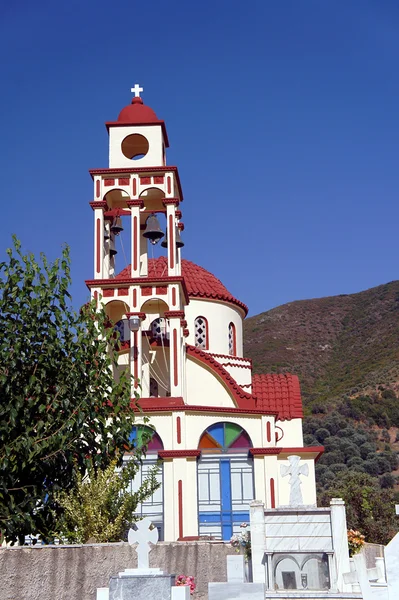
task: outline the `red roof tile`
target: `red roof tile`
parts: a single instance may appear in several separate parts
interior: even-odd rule
[[[219,300],[231,303],[239,307],[247,314],[248,310],[246,305],[234,297],[216,277],[208,271],[192,262],[184,259],[182,261],[182,272],[189,296],[193,298],[206,298],[215,300]],[[148,276],[152,278],[163,277],[167,277],[167,260],[164,256],[154,259],[149,259],[148,272]],[[131,275],[131,268],[129,265],[115,277],[116,280],[129,278]]]
[[[284,374],[254,374],[252,378],[252,394],[257,398],[257,408],[261,408],[267,413],[269,411],[274,412],[278,412],[280,420],[296,418],[303,418],[303,413],[299,381],[297,376],[286,373]]]

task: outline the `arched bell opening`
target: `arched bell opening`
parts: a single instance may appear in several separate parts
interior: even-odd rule
[[[118,300],[112,300],[104,305],[105,312],[108,318],[110,326],[114,328],[115,333],[119,334],[116,338],[118,337],[118,345],[117,349],[120,351],[127,350],[130,345],[130,332],[128,319],[125,314],[130,311],[127,304]],[[128,363],[121,359],[120,362],[125,363],[124,368],[128,369]]]
[[[110,321],[114,325],[123,318],[127,319],[125,314],[129,312],[129,307],[125,302],[118,300],[111,300],[104,305],[104,310]]]
[[[120,209],[129,210],[127,202],[130,198],[128,191],[121,188],[113,188],[105,194],[103,200],[106,201],[107,205],[110,210],[115,209]]]
[[[211,536],[216,539],[229,540],[233,534],[241,532],[241,524],[249,521],[249,504],[254,498],[253,458],[249,454],[249,449],[252,445],[251,439],[245,430],[238,424],[229,422],[218,422],[207,428],[200,437],[198,448],[202,451],[197,467],[199,498],[198,502],[199,528],[200,535]]]
[[[165,195],[164,191],[157,187],[150,187],[142,191],[139,197],[143,201],[144,205],[144,211],[165,211],[165,208],[163,204],[163,200],[165,199]]]
[[[131,493],[136,493],[140,488],[149,474],[150,470],[157,466],[158,469],[156,477],[160,485],[153,495],[137,506],[135,514],[139,517],[149,517],[157,528],[159,532],[159,538],[162,542],[164,538],[163,480],[163,465],[158,463],[158,452],[164,448],[162,440],[158,433],[153,429],[147,426],[141,425],[134,426],[130,435],[129,441],[133,441],[135,446],[146,448],[145,454],[142,458],[139,468],[134,478],[129,485],[129,489]],[[130,460],[132,455],[126,453],[124,457],[124,461]]]
[[[165,397],[170,396],[170,379],[169,326],[168,319],[165,318],[165,312],[169,310],[168,304],[160,299],[152,298],[144,303],[141,308],[141,311],[146,313],[146,318],[143,324],[143,356],[142,391],[143,397]]]

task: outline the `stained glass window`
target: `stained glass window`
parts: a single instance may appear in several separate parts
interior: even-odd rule
[[[207,350],[208,348],[208,325],[207,321],[204,317],[200,316],[195,319],[195,346],[202,349]]]
[[[229,353],[231,355],[235,356],[236,354],[236,332],[235,325],[231,322],[229,325],[228,333]]]
[[[243,428],[238,424],[226,422],[222,422],[210,426],[202,435],[198,446],[202,451],[214,453],[236,452],[244,450],[251,447],[252,445],[250,438]]]
[[[147,453],[153,453],[163,449],[163,444],[161,439],[159,435],[152,429],[144,425],[137,425],[139,426],[134,426],[130,435],[129,440],[135,442],[135,446],[140,447],[147,444]]]

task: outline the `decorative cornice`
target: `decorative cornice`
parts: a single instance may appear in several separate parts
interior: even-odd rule
[[[300,454],[316,454],[315,459],[316,463],[324,451],[324,446],[310,446],[308,447],[294,447],[290,448],[278,447],[256,448],[250,448],[249,451],[253,456],[280,455],[283,454],[289,455]]]
[[[183,197],[179,175],[177,166],[154,166],[150,167],[143,167],[121,168],[92,169],[88,170],[93,179],[95,175],[106,175],[110,176],[113,174],[134,174],[145,173],[151,176],[151,173],[157,173],[161,172],[166,174],[169,173],[173,173],[176,179],[177,184],[179,191],[179,198],[181,203],[183,201]]]
[[[175,197],[170,197],[172,198],[166,198],[162,199],[162,203],[165,207],[169,205],[172,205],[179,206],[180,201],[179,198]]]
[[[136,316],[143,320],[146,318],[146,313],[144,312],[127,312],[125,313],[128,318],[132,316]]]
[[[144,204],[143,200],[139,199],[135,199],[131,200],[127,200],[126,203],[129,208],[138,206],[140,208],[144,208]]]
[[[192,457],[196,458],[201,455],[201,450],[164,450],[158,451],[158,456],[163,459],[184,458],[188,458]]]
[[[146,414],[161,412],[176,412],[174,411],[184,412],[213,413],[226,415],[231,414],[229,415],[258,416],[264,416],[265,412],[258,409],[249,409],[229,407],[223,407],[200,405],[185,405],[182,398],[168,398],[158,398],[140,399],[137,401],[133,398],[131,403],[131,407],[136,410],[139,411],[136,406],[136,401],[142,409],[146,411]],[[277,412],[275,413],[268,413],[267,416],[277,416]],[[171,399],[176,404],[167,404]],[[181,405],[175,402],[181,399]]]
[[[250,448],[249,451],[253,456],[277,455],[281,452],[281,448],[269,447],[265,448]]]
[[[91,201],[89,203],[93,210],[98,209],[106,209],[108,208],[107,203],[106,201]]]
[[[165,311],[164,313],[164,317],[169,319],[172,318],[178,318],[182,319],[186,316],[185,315],[184,311]]]
[[[117,277],[112,279],[85,280],[85,283],[88,288],[95,287],[112,287],[114,288],[129,285],[139,285],[145,287],[156,287],[156,283],[164,283],[169,284],[176,283],[181,284],[187,305],[189,300],[187,289],[183,276],[174,276],[166,277],[160,277],[120,278]]]
[[[324,446],[308,446],[306,447],[285,447],[281,448],[281,454],[293,455],[294,454],[305,454],[309,453],[316,454],[315,459],[316,463],[324,452]]]

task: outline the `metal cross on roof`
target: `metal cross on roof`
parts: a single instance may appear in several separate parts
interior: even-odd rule
[[[140,85],[136,83],[132,89],[131,87],[131,92],[134,93],[135,97],[140,97],[140,92],[142,92],[144,91],[142,87],[140,87]]]

